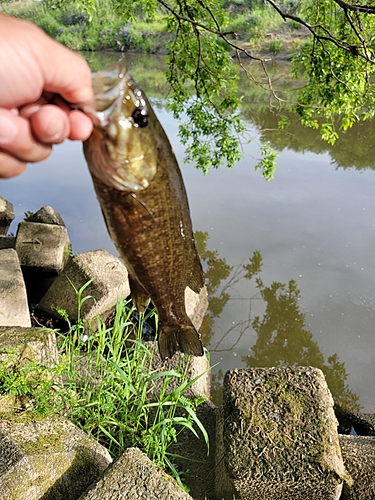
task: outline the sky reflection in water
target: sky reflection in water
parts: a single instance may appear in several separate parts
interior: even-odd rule
[[[256,161],[248,155],[231,171],[221,168],[205,177],[191,165],[183,165],[183,152],[177,137],[177,122],[158,105],[155,109],[175,149],[186,184],[197,242],[207,269],[207,282],[211,297],[211,310],[202,327],[203,340],[211,351],[213,363],[221,362],[215,370],[214,396],[218,402],[222,372],[234,367],[292,364],[311,364],[323,369],[337,403],[355,408],[357,395],[364,412],[375,412],[375,364],[372,359],[374,350],[375,267],[373,263],[375,240],[375,173],[370,169],[361,171],[343,166],[373,167],[369,139],[375,132],[374,123],[360,125],[346,136],[334,150],[293,121],[291,128],[293,134],[278,132],[274,135],[260,128],[273,128],[277,122],[260,101],[248,94],[245,115],[253,118],[252,130],[281,150],[275,180],[266,183],[254,168]],[[0,194],[14,204],[17,219],[10,229],[15,230],[25,211],[34,211],[47,203],[60,212],[67,226],[75,253],[103,248],[118,255],[107,234],[79,143],[68,142],[57,147],[51,157],[38,165],[30,165],[25,174],[15,179],[0,181]],[[156,62],[137,57],[132,63],[133,74],[142,85],[142,75],[148,75]],[[153,79],[148,78],[145,85],[150,98],[164,94],[160,74],[154,73],[155,89],[150,88]],[[259,147],[253,142],[247,152],[258,157]]]

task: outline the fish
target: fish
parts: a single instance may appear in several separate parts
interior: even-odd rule
[[[94,121],[93,133],[83,144],[84,153],[109,234],[128,270],[132,301],[139,313],[144,311],[150,298],[158,314],[158,348],[162,360],[171,359],[175,352],[179,351],[189,355],[203,356],[203,347],[198,332],[187,315],[185,307],[185,290],[187,286],[198,294],[204,284],[204,276],[199,256],[195,244],[187,195],[180,169],[168,138],[143,91],[131,77],[122,59],[114,65],[94,73],[92,77],[94,101],[82,108]]]

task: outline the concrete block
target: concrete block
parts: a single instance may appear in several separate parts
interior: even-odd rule
[[[211,372],[208,358],[205,355],[197,357],[176,353],[170,360],[162,361],[156,343],[151,341],[144,343],[150,351],[154,350],[154,355],[152,359],[151,373],[163,372],[169,370],[175,370],[181,373],[185,373],[187,381],[191,381],[196,378],[198,379],[184,393],[185,396],[191,399],[202,396],[208,398],[210,397],[211,379]],[[159,393],[164,381],[164,378],[159,378],[154,381],[155,385],[155,393]],[[179,383],[178,379],[175,384],[173,381],[169,384],[167,391],[168,393],[173,391]]]
[[[64,270],[57,278],[43,297],[38,306],[40,310],[56,318],[61,319],[55,308],[57,306],[65,310],[72,322],[77,321],[77,296],[71,283],[79,290],[90,280],[92,280],[85,290],[82,296],[92,296],[84,302],[81,311],[81,318],[86,321],[98,316],[104,317],[116,303],[119,298],[126,298],[130,293],[127,270],[120,260],[105,250],[97,250],[76,255],[70,260]]]
[[[103,476],[82,495],[78,500],[188,500],[192,500],[192,497],[182,490],[177,484],[175,480],[153,464],[143,452],[136,448],[129,448],[104,472]]]
[[[191,357],[178,353],[173,356],[171,360],[162,361],[159,354],[156,344],[152,342],[145,342],[149,350],[154,350],[154,355],[152,361],[152,372],[157,373],[172,369],[186,374],[187,380],[197,379],[192,386],[185,391],[184,395],[192,399],[202,396],[209,399],[211,387],[211,374],[209,361],[205,355],[201,357]],[[202,288],[199,294],[195,293],[188,286],[185,291],[185,306],[187,314],[198,331],[201,325],[208,306],[208,296],[206,287]],[[155,379],[155,392],[159,393],[163,383],[163,379]],[[171,383],[167,390],[171,393],[175,388],[175,384]]]
[[[58,225],[65,226],[65,224],[60,214],[54,210],[51,206],[44,206],[33,214],[27,217],[27,222],[34,222],[48,224]]]
[[[216,490],[215,486],[218,474],[222,475],[221,462],[223,465],[223,457],[220,453],[220,445],[217,439],[217,429],[218,415],[220,415],[220,408],[216,407],[212,402],[206,401],[197,408],[197,415],[207,432],[209,440],[209,451],[207,448],[204,438],[196,427],[198,438],[190,430],[185,430],[178,435],[177,444],[173,445],[170,450],[175,455],[174,462],[180,471],[189,471],[184,476],[184,481],[190,489],[189,493],[195,500],[222,499],[223,490]],[[224,497],[233,500],[233,495]]]
[[[350,413],[350,420],[353,427],[357,434],[363,436],[375,436],[375,414],[354,413]]]
[[[230,478],[241,499],[246,500],[267,500],[274,498],[280,500],[338,500],[341,494],[343,478],[347,476],[340,451],[337,429],[337,422],[333,409],[333,401],[322,372],[318,369],[311,367],[280,367],[278,368],[259,368],[230,370],[226,373],[224,383],[224,437],[225,461]]]
[[[14,236],[0,235],[0,250],[3,249],[14,248],[15,246],[15,238]]]
[[[51,365],[59,363],[59,356],[56,343],[56,336],[54,331],[44,328],[1,327],[0,328],[0,367],[4,364],[11,369],[14,366],[19,367],[30,362],[34,362],[40,365]],[[17,396],[9,394],[3,394],[0,398],[0,413],[14,411],[14,408],[23,408],[28,405],[28,397],[21,394]],[[61,378],[53,382],[57,384],[62,383]]]
[[[226,425],[226,421],[224,415],[224,410],[223,406],[219,406],[216,411],[215,446],[214,450],[215,456],[215,467],[213,473],[210,474],[214,476],[214,490],[215,494],[211,497],[218,500],[232,500],[240,498],[238,493],[235,489],[228,472],[225,461],[225,454],[226,452],[224,444],[224,429]],[[269,500],[274,500],[270,498]]]
[[[14,249],[2,249],[0,252],[0,326],[19,326],[30,327],[31,325],[26,290],[17,254]]]
[[[17,353],[18,361],[20,364],[24,361],[35,361],[36,363],[44,365],[59,362],[59,357],[56,342],[56,335],[53,330],[45,328],[33,328],[11,327],[0,327],[0,362],[6,361],[6,356],[5,351],[10,349]]]
[[[32,419],[29,414],[28,416],[0,419],[0,490],[1,500],[73,500],[77,500],[82,493],[108,466],[112,461],[106,449],[94,441],[69,421],[55,416],[51,419],[44,418]]]
[[[39,268],[47,272],[53,272],[60,273],[69,257],[71,247],[67,229],[63,226],[49,224],[30,222],[21,222],[18,227],[16,238],[16,244],[15,248],[18,254],[21,266]]]
[[[202,324],[205,313],[206,314],[208,307],[208,297],[207,288],[205,287],[202,288],[199,294],[196,293],[188,287],[185,290],[185,306],[186,312],[196,329],[199,330]]]
[[[341,500],[374,500],[375,496],[375,438],[371,436],[362,436],[340,435],[339,438],[345,466],[352,479],[352,482],[349,481],[344,484]]]
[[[6,235],[10,226],[11,222],[14,220],[15,216],[13,206],[12,204],[1,196],[0,197],[0,235]]]

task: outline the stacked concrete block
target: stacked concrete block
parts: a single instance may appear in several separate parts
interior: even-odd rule
[[[15,247],[15,237],[10,235],[0,235],[0,250],[4,249],[13,248]]]
[[[11,203],[0,196],[0,235],[6,235],[9,229],[11,223],[14,219],[15,215],[14,213],[13,206]]]
[[[59,362],[59,357],[57,349],[55,331],[44,328],[1,327],[0,328],[0,367],[4,369],[4,364],[8,369],[19,368],[23,365],[34,363],[39,365],[52,366]],[[29,401],[28,396],[7,393],[0,396],[0,414],[4,412],[12,412],[16,408],[23,408],[29,405]],[[61,378],[53,379],[56,386],[62,384]]]
[[[179,487],[175,480],[160,469],[152,462],[148,458],[143,452],[136,448],[129,448],[104,472],[103,476],[84,493],[78,500],[129,500],[133,499],[156,500],[192,500],[192,497]]]
[[[340,500],[375,500],[375,438],[371,436],[360,436],[340,435],[340,444],[342,451],[345,466],[352,480],[344,483],[343,494]]]
[[[66,227],[58,225],[33,222],[21,222],[18,227],[15,248],[18,254],[21,266],[32,268],[38,268],[44,271],[57,273],[61,272],[70,255],[71,245]]]
[[[60,214],[54,210],[51,206],[46,205],[46,206],[41,207],[38,211],[31,215],[27,216],[27,222],[32,222],[64,226],[65,228],[65,224]]]
[[[45,328],[25,328],[11,326],[13,327],[0,327],[0,362],[6,361],[6,351],[10,350],[17,355],[18,363],[31,361],[44,365],[59,363],[59,359],[56,342],[56,335],[53,330]]]
[[[171,370],[175,370],[181,373],[185,373],[187,381],[195,381],[191,386],[184,391],[184,395],[192,399],[196,397],[204,397],[209,399],[210,395],[211,381],[211,372],[208,358],[205,355],[197,357],[184,355],[177,352],[170,360],[162,361],[159,355],[157,344],[153,342],[145,342],[146,345],[150,351],[154,353],[150,370],[153,373],[163,372]],[[154,393],[159,393],[164,382],[164,378],[158,378],[154,380]],[[172,392],[175,388],[175,386],[180,384],[179,378],[174,381],[172,380],[166,392]]]
[[[22,417],[14,416],[0,419],[0,495],[2,500],[50,500],[54,499],[77,500],[82,493],[107,467],[112,461],[106,449],[93,440],[67,420],[55,417],[51,419],[44,418],[32,419],[29,415]]]
[[[161,372],[168,370],[175,370],[181,373],[185,373],[187,380],[191,381],[195,379],[195,381],[183,394],[192,399],[196,397],[204,397],[209,399],[211,386],[211,375],[209,361],[205,355],[197,357],[181,355],[180,353],[176,353],[170,360],[162,361],[158,352],[157,345],[153,342],[145,342],[150,351],[154,351],[154,355],[152,361],[151,371],[154,373]],[[205,286],[198,294],[187,288],[185,294],[185,305],[188,316],[198,331],[208,307],[207,290]],[[159,393],[164,380],[160,378],[154,380],[155,386],[155,393]],[[170,393],[175,388],[173,381],[167,389]]]
[[[227,490],[218,490],[215,486],[219,479],[218,475],[222,476],[222,470],[220,466],[223,457],[220,454],[220,444],[217,438],[217,429],[219,408],[214,405],[211,401],[208,400],[200,405],[197,409],[197,415],[201,423],[207,432],[208,440],[208,447],[203,435],[197,425],[193,425],[197,435],[186,429],[178,435],[177,443],[171,447],[170,451],[175,455],[174,462],[180,471],[189,471],[184,477],[184,481],[189,488],[190,495],[196,500],[204,500],[211,499],[220,500],[223,498],[233,500],[233,495],[223,495]]]
[[[207,288],[203,287],[199,293],[196,293],[188,287],[185,290],[185,306],[186,312],[196,329],[199,330],[202,324],[205,313],[206,314],[208,307],[208,297]]]
[[[130,293],[127,270],[122,262],[117,258],[104,250],[97,250],[76,255],[71,259],[61,274],[57,278],[39,303],[39,309],[55,318],[61,318],[56,310],[56,306],[65,310],[73,323],[78,320],[77,295],[75,289],[79,290],[90,282],[84,291],[82,297],[89,296],[90,298],[83,303],[81,311],[81,318],[86,321],[90,320],[98,316],[102,317],[112,309],[118,299],[127,297]]]
[[[274,498],[280,500],[338,500],[341,494],[343,481],[347,476],[341,455],[337,431],[337,422],[333,409],[333,401],[322,372],[314,367],[282,367],[280,368],[256,368],[245,370],[231,370],[226,373],[224,384],[224,454],[229,477],[242,500],[267,500]]]
[[[31,325],[27,297],[26,290],[21,269],[16,251],[10,248],[0,250],[0,326],[17,326],[30,327]]]

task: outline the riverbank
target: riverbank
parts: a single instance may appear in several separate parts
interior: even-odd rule
[[[117,15],[108,0],[98,2],[96,13],[91,20],[86,13],[78,11],[73,4],[62,9],[52,9],[44,2],[15,2],[1,6],[1,12],[33,22],[53,38],[74,51],[90,51],[107,50],[123,52],[127,51],[156,54],[167,54],[169,45],[172,41],[174,34],[169,31],[165,15],[161,11],[151,20],[141,16],[131,21],[127,21]],[[228,30],[236,34],[232,41],[255,56],[267,59],[291,59],[300,49],[307,40],[308,34],[303,27],[290,21],[284,22],[274,9],[267,5],[250,9],[244,6],[229,4],[226,8],[229,18]],[[228,44],[222,42],[234,57],[235,53]]]

